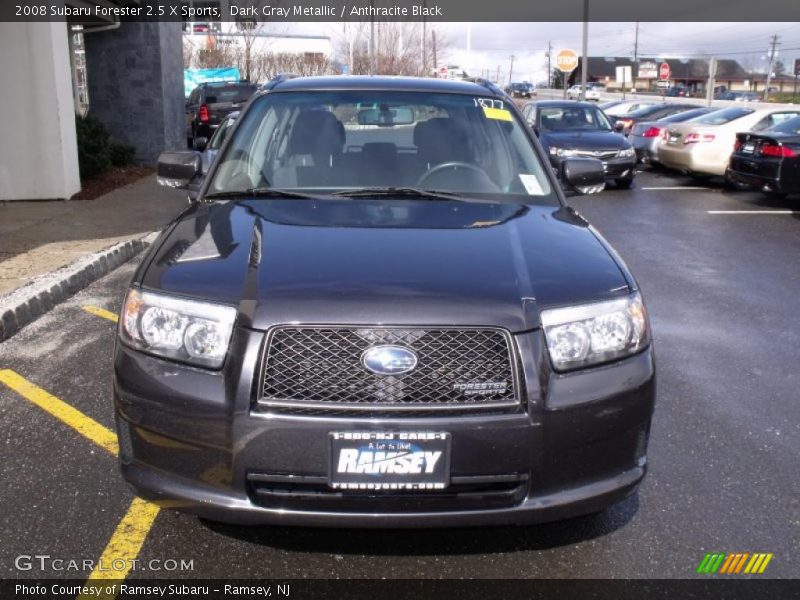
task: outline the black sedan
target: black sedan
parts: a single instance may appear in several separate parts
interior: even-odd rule
[[[786,195],[792,193],[800,193],[800,117],[795,117],[761,132],[738,133],[728,170],[728,176],[731,180],[756,187],[771,195]]]
[[[523,109],[523,115],[534,130],[550,159],[552,166],[558,168],[564,158],[575,156],[597,158],[602,161],[607,179],[614,180],[618,187],[626,188],[631,186],[635,175],[636,155],[632,146],[624,136],[614,131],[605,113],[594,105],[586,102],[558,101],[541,101],[527,104]]]
[[[656,121],[669,116],[694,109],[699,108],[697,105],[690,104],[668,103],[661,103],[644,107],[623,116],[609,117],[612,120],[615,130],[624,133],[627,137],[635,124],[644,121]]]
[[[530,98],[536,94],[535,87],[531,84],[527,82],[512,82],[504,90],[510,97]]]

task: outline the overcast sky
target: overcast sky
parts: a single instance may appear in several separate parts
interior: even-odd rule
[[[449,41],[448,63],[461,65],[469,74],[484,75],[488,71],[493,79],[499,67],[502,80],[507,78],[511,55],[515,55],[513,79],[540,80],[546,78],[545,53],[548,41],[552,41],[554,51],[570,47],[580,54],[582,23],[534,23],[443,23],[435,26]],[[720,57],[737,59],[745,68],[762,70],[766,67],[771,34],[779,34],[778,56],[790,72],[793,59],[800,56],[800,23],[646,23],[639,23],[639,56],[687,57],[715,53]],[[589,23],[589,54],[593,56],[633,56],[636,23]],[[291,32],[329,35],[335,38],[340,36],[342,25],[333,23],[294,23],[288,28]],[[468,31],[471,31],[471,48],[468,52]]]

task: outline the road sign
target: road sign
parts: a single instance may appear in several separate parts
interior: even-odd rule
[[[447,66],[441,66],[438,73],[438,77],[442,79],[447,79],[448,77],[448,71],[449,71]]]
[[[664,80],[669,80],[670,78],[671,72],[669,64],[665,62],[662,62],[659,68],[659,79]]]
[[[658,77],[658,65],[654,62],[640,62],[638,69],[638,78],[643,79],[654,79]]]
[[[656,84],[658,88],[669,88],[671,83],[667,80],[659,80]]]
[[[560,51],[559,51],[556,57],[556,67],[561,71],[565,73],[571,73],[578,65],[579,59],[577,53],[570,49],[565,49]]]

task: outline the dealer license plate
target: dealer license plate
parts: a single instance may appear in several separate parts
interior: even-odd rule
[[[342,490],[440,490],[447,487],[449,483],[451,435],[446,432],[412,431],[389,431],[385,432],[365,431],[330,432],[330,454],[329,487]]]

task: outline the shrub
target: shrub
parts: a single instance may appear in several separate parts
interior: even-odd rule
[[[135,148],[131,145],[112,141],[109,146],[109,152],[111,164],[116,167],[122,167],[131,165],[134,163],[135,155]]]
[[[91,117],[84,117],[76,116],[76,128],[80,177],[83,179],[101,174],[109,169],[111,165],[111,159],[109,145],[109,133],[101,122]]]

